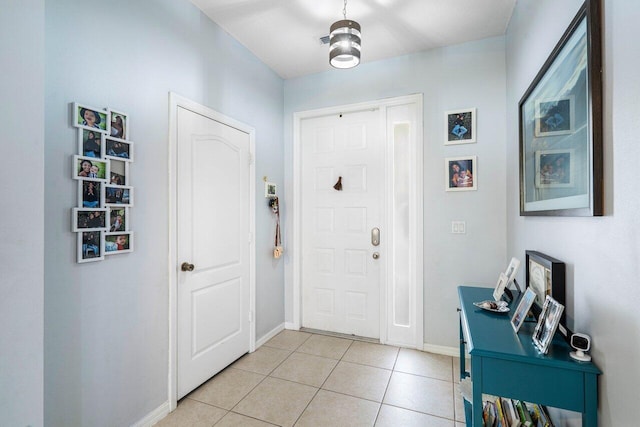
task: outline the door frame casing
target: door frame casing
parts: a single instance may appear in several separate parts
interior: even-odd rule
[[[292,274],[292,296],[291,303],[292,323],[286,322],[287,329],[299,330],[302,325],[302,189],[301,181],[302,175],[301,120],[337,114],[376,109],[381,109],[381,126],[385,131],[383,138],[385,146],[385,183],[389,182],[388,160],[387,155],[392,129],[388,128],[386,110],[390,107],[412,104],[415,106],[415,151],[416,157],[414,178],[415,182],[413,222],[416,238],[411,251],[414,268],[412,272],[415,286],[414,293],[413,322],[417,326],[413,342],[407,345],[422,350],[424,345],[423,332],[424,328],[423,293],[423,242],[424,238],[423,227],[424,216],[423,202],[424,198],[423,187],[424,166],[423,157],[423,98],[422,93],[404,96],[297,112],[293,114],[293,159],[292,234],[291,240]],[[389,284],[388,275],[393,273],[389,263],[392,257],[385,257],[385,266],[382,270],[380,294],[380,343],[399,344],[388,342],[387,326],[391,318],[388,308]],[[390,206],[387,188],[385,191],[385,208],[383,214],[383,230],[390,230],[391,221],[387,212]]]
[[[177,236],[177,157],[178,150],[177,133],[177,114],[178,108],[183,108],[245,133],[249,136],[249,153],[250,157],[249,172],[249,283],[249,313],[245,314],[249,317],[249,352],[255,351],[256,336],[255,313],[256,278],[255,244],[255,128],[173,92],[169,92],[169,145],[168,160],[169,182],[169,219],[168,223],[169,239],[168,267],[169,287],[169,344],[168,367],[168,398],[171,412],[177,407],[177,289],[178,279]]]

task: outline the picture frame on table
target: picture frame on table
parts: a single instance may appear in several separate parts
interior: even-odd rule
[[[509,283],[508,278],[504,273],[500,273],[497,283],[493,292],[493,297],[495,301],[500,301],[508,283]]]
[[[71,216],[72,220],[72,232],[91,231],[106,231],[107,227],[107,221],[108,210],[105,208],[72,208]]]
[[[543,354],[547,354],[549,347],[560,322],[560,319],[564,311],[564,306],[550,296],[547,295],[532,338],[535,346]]]
[[[133,232],[127,231],[128,232],[106,233],[105,238],[105,255],[110,255],[126,253],[133,252],[134,244]]]
[[[105,137],[105,147],[104,156],[109,159],[113,159],[122,161],[127,162],[134,162],[134,142],[130,141],[121,140],[115,139],[111,137]]]
[[[519,152],[520,216],[603,216],[603,129],[602,62],[600,16],[600,2],[596,0],[587,0],[581,8],[522,97],[519,103]]]
[[[99,181],[89,180],[81,179],[83,180],[78,181],[78,207],[83,208],[100,208],[104,207],[104,183]]]
[[[111,109],[108,109],[107,136],[112,139],[127,140],[129,139],[129,116],[128,114]]]
[[[561,304],[566,306],[566,296],[565,283],[566,267],[564,262],[543,253],[531,250],[526,250],[525,255],[526,273],[525,275],[526,287],[532,289],[536,295],[532,310],[536,316],[540,315],[546,296],[550,296]],[[563,313],[560,320],[561,332],[567,337],[566,313]]]
[[[473,191],[477,190],[477,183],[478,179],[477,170],[477,156],[462,156],[458,157],[453,157],[445,158],[445,190],[453,192],[458,191]]]
[[[445,111],[445,145],[455,145],[473,143],[477,143],[476,134],[476,108],[465,108],[461,109]]]
[[[79,128],[78,131],[78,154],[82,156],[99,159],[105,157],[105,134],[92,129]]]
[[[83,263],[104,260],[104,242],[105,231],[84,231],[77,233],[77,263]]]
[[[535,292],[531,288],[527,288],[520,301],[511,319],[511,324],[515,332],[518,333],[521,327],[528,315],[535,300],[536,296]]]
[[[103,109],[93,107],[78,103],[73,103],[73,113],[72,118],[73,122],[73,126],[106,134],[108,125],[108,112]]]
[[[105,182],[108,180],[109,174],[109,160],[101,159],[85,156],[75,155],[72,158],[72,178],[79,180],[89,180]]]
[[[129,186],[112,185],[108,184],[110,185],[105,185],[105,206],[120,206],[133,207],[133,193],[134,195],[133,187]]]

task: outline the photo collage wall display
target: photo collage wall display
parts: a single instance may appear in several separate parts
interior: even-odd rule
[[[477,156],[463,156],[449,157],[445,158],[445,191],[452,192],[477,190],[478,171],[477,168]],[[457,110],[445,111],[445,140],[444,144],[448,146],[475,143],[477,142],[476,131],[476,108],[467,108]]]
[[[129,228],[130,216],[130,208],[133,207],[134,191],[130,181],[130,165],[134,159],[134,143],[129,140],[130,119],[128,114],[112,109],[101,109],[75,103],[73,105],[72,125],[78,129],[78,154],[72,156],[72,178],[77,181],[77,207],[71,209],[71,231],[77,233],[77,262],[81,263],[104,260],[106,255],[133,252],[134,234]]]

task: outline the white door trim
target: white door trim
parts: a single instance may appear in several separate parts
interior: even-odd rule
[[[414,104],[416,109],[416,144],[415,151],[416,155],[415,172],[415,208],[412,224],[415,230],[416,238],[411,251],[414,268],[413,272],[415,287],[415,300],[414,321],[417,328],[412,347],[422,349],[424,345],[423,336],[424,322],[423,299],[423,242],[424,238],[423,227],[424,216],[423,211],[423,97],[421,93],[405,96],[299,112],[293,113],[293,158],[292,237],[291,241],[292,249],[291,253],[292,259],[292,323],[287,326],[298,330],[301,326],[301,280],[302,264],[301,253],[302,249],[301,232],[302,211],[301,192],[301,121],[308,118],[312,118],[335,114],[373,109],[385,110],[389,107],[401,105]],[[380,342],[387,343],[387,323],[390,317],[387,309],[388,305],[388,278],[382,277],[380,295],[381,319]],[[385,142],[389,137],[390,129],[386,128],[386,113],[382,115],[386,129]],[[384,229],[388,229],[388,215],[385,215]],[[383,270],[390,273],[389,267]],[[387,261],[391,258],[385,257]]]
[[[170,91],[169,96],[169,150],[168,154],[169,184],[169,222],[168,226],[169,236],[168,270],[169,282],[169,340],[168,375],[168,393],[171,412],[177,407],[177,291],[176,287],[178,282],[177,259],[177,139],[177,109],[181,107],[241,131],[248,134],[250,139],[249,151],[251,158],[249,184],[250,195],[249,208],[250,234],[249,264],[250,272],[250,299],[249,304],[250,314],[250,337],[249,348],[252,353],[255,349],[256,334],[255,323],[255,296],[256,292],[255,267],[255,136],[255,129],[245,124]]]

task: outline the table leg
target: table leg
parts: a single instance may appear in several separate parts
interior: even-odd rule
[[[473,369],[472,382],[473,386],[472,419],[473,420],[472,427],[483,427],[483,421],[482,416],[483,412],[482,401],[482,361],[480,357],[471,357]]]
[[[598,427],[598,422],[597,417],[598,403],[597,376],[593,374],[585,374],[585,411],[582,415],[582,427]]]

